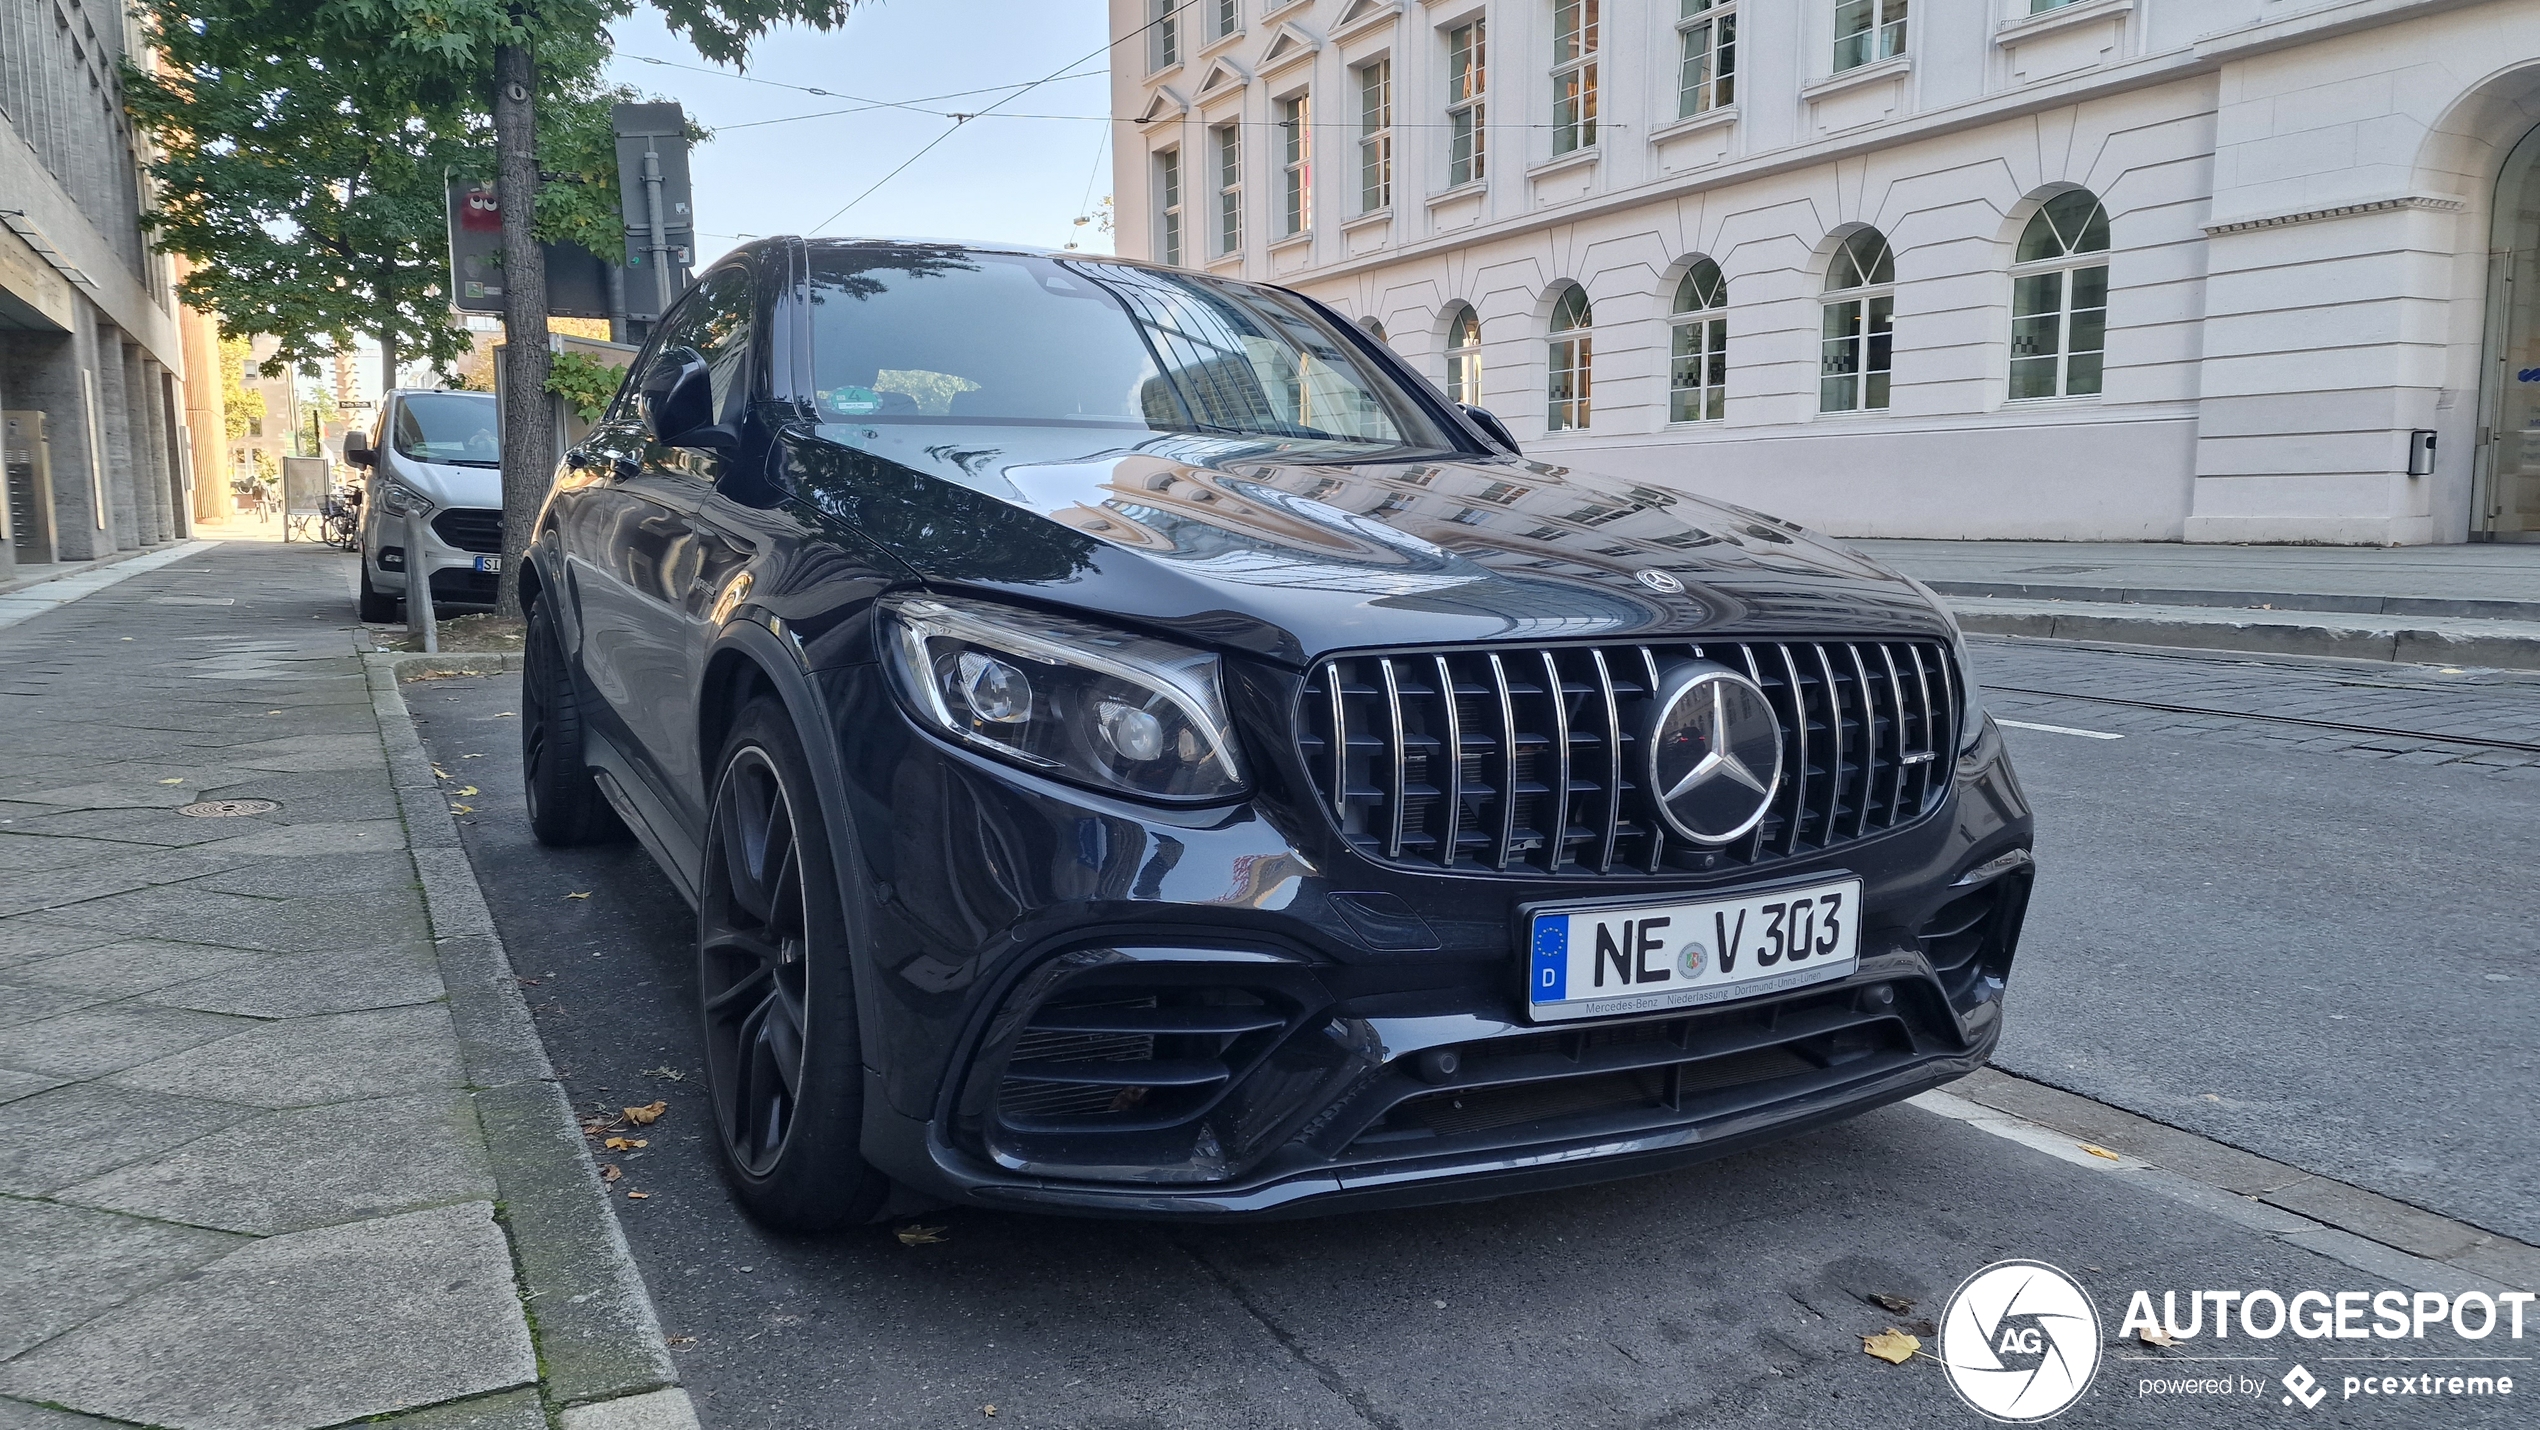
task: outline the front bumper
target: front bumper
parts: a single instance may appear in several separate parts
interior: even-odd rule
[[[868,1078],[864,1153],[890,1175],[936,1197],[1019,1209],[1117,1216],[1282,1217],[1355,1207],[1462,1201],[1667,1170],[1837,1120],[1969,1074],[1990,1054],[2029,888],[2032,816],[1992,730],[1957,762],[1949,799],[1914,824],[1757,873],[1598,881],[1411,873],[1359,857],[1275,769],[1249,804],[1183,815],[1112,802],[940,744],[910,726],[869,669],[828,675],[850,787],[850,843],[875,914],[857,967]],[[1744,885],[1840,874],[1864,880],[1860,963],[1844,980],[1714,1007],[1538,1027],[1524,1021],[1519,905],[1550,899],[1676,892],[1711,898]]]
[[[499,513],[494,513],[493,551],[476,550],[450,542],[430,520],[422,523],[421,559],[435,603],[492,606],[498,598],[499,571],[478,570],[482,558],[499,559]],[[370,565],[369,578],[374,589],[403,596],[408,578],[408,520],[381,512],[364,558]],[[464,514],[477,515],[476,509],[461,509]]]

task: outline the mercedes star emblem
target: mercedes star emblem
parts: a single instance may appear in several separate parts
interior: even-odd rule
[[[1765,818],[1782,774],[1781,724],[1764,692],[1745,675],[1710,661],[1681,662],[1663,671],[1653,704],[1656,714],[1645,742],[1647,787],[1657,794],[1660,811],[1673,831],[1701,845],[1721,845],[1748,834]]]
[[[1643,568],[1634,573],[1637,580],[1648,588],[1663,594],[1682,594],[1685,588],[1681,580],[1670,573],[1653,568]]]

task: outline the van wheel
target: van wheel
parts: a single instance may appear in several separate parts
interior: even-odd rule
[[[881,1205],[890,1183],[859,1154],[863,1083],[846,914],[806,756],[791,720],[779,702],[763,697],[744,707],[718,761],[701,878],[698,954],[699,989],[709,1086],[716,1113],[722,1166],[739,1204],[761,1225],[788,1232],[818,1232],[868,1220]]]
[[[379,592],[371,583],[367,553],[362,553],[360,560],[357,607],[358,619],[365,623],[377,624],[394,622],[398,617],[400,602],[395,594]]]
[[[530,824],[540,842],[557,848],[587,844],[617,836],[623,827],[601,793],[586,763],[576,681],[567,666],[549,602],[542,600],[531,607],[525,644],[521,727],[524,786]]]

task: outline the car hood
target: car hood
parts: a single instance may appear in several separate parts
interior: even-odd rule
[[[490,508],[499,510],[503,506],[500,469],[424,461],[399,455],[390,462],[390,475],[421,492],[439,508]]]
[[[1332,650],[1490,641],[1735,636],[1948,637],[1953,627],[1920,585],[1803,529],[1747,509],[1511,456],[1340,463],[1332,444],[1147,434],[1121,443],[1110,433],[1044,427],[914,424],[824,425],[790,434],[787,458],[804,499],[901,560],[929,587],[1051,602],[1171,631],[1186,639],[1301,664]]]

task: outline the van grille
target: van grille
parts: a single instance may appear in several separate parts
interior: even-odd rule
[[[503,547],[503,512],[498,509],[463,508],[444,508],[433,516],[431,526],[444,542],[461,550],[484,554],[501,554]]]
[[[1299,713],[1298,745],[1322,802],[1351,843],[1372,858],[1415,867],[1544,875],[1624,875],[1763,864],[1829,848],[1911,822],[1937,807],[1947,792],[1962,698],[1946,646],[1921,640],[1880,642],[1723,642],[1551,647],[1492,647],[1335,657],[1311,672]],[[1781,722],[1784,774],[1765,819],[1753,832],[1725,847],[1698,846],[1668,833],[1650,794],[1635,783],[1635,752],[1663,663],[1690,656],[1746,673],[1766,694]]]

